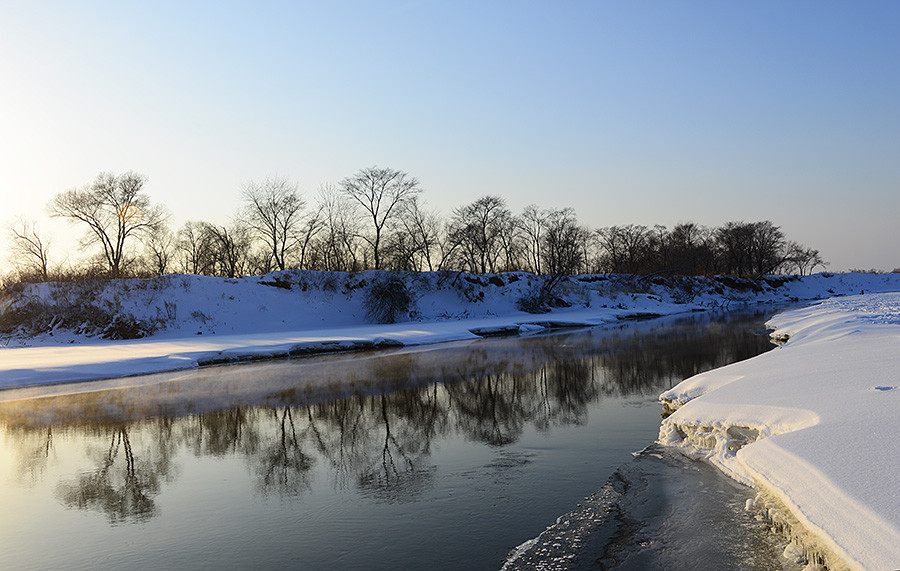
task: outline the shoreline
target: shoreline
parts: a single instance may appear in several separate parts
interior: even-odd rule
[[[0,389],[102,379],[194,368],[205,365],[235,363],[313,354],[428,344],[510,334],[526,335],[564,327],[589,327],[630,319],[637,320],[697,311],[726,311],[758,304],[794,303],[860,291],[900,291],[900,274],[820,274],[798,278],[774,277],[756,281],[731,278],[644,278],[615,275],[570,276],[560,284],[555,306],[541,313],[527,313],[520,308],[541,286],[543,277],[524,273],[450,276],[440,273],[398,274],[414,299],[409,311],[392,324],[372,324],[366,309],[365,290],[389,274],[371,271],[354,274],[290,271],[234,280],[175,274],[149,280],[114,280],[92,284],[25,284],[0,299],[0,322],[6,328],[0,349]],[[149,326],[153,332],[139,339],[114,340],[99,338],[98,331],[110,331],[105,321],[88,326],[80,321],[86,315],[111,319],[113,323]],[[39,329],[30,319],[47,322],[47,329]]]
[[[158,339],[151,338],[129,341],[110,341],[93,344],[50,345],[0,349],[0,391],[43,385],[54,385],[129,377],[221,365],[255,362],[318,355],[388,349],[473,340],[503,335],[518,336],[543,333],[564,329],[585,328],[616,324],[624,321],[646,319],[646,312],[632,318],[633,311],[597,310],[565,310],[539,316],[535,320],[517,316],[426,322],[412,322],[384,325],[361,325],[354,327],[238,335],[218,335],[192,338]],[[669,313],[653,315],[657,318],[676,317],[692,311],[677,307]]]
[[[729,476],[756,489],[758,498],[747,506],[769,519],[773,528],[791,541],[792,554],[829,569],[897,568],[900,563],[900,499],[895,495],[891,477],[900,469],[900,447],[895,442],[900,433],[894,418],[900,392],[895,371],[900,370],[900,293],[865,295],[829,300],[818,305],[779,314],[769,322],[773,336],[787,338],[787,342],[771,352],[687,379],[659,397],[666,410],[674,410],[661,424],[658,443],[714,465]]]
[[[666,447],[652,444],[634,454],[631,461],[618,467],[598,491],[579,502],[576,509],[559,517],[539,535],[511,550],[503,566],[502,571],[535,569],[675,569],[696,566],[696,560],[715,561],[724,569],[749,568],[800,571],[801,565],[781,558],[789,542],[771,534],[769,526],[743,507],[754,499],[752,490],[728,478],[713,466],[695,460]],[[702,497],[703,501],[684,501],[686,497]]]

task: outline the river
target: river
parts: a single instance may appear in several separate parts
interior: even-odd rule
[[[210,568],[407,569],[497,569],[514,548],[539,534],[562,514],[609,504],[610,476],[651,483],[642,493],[615,501],[639,515],[645,526],[630,536],[618,521],[576,537],[575,545],[592,544],[585,566],[668,566],[693,557],[664,544],[668,526],[703,519],[695,514],[670,512],[680,493],[685,506],[695,505],[699,492],[720,486],[718,505],[739,519],[742,491],[716,473],[699,480],[666,478],[686,471],[683,462],[652,448],[632,458],[656,439],[660,416],[656,395],[695,373],[756,355],[772,347],[762,327],[770,308],[720,315],[701,314],[515,338],[498,338],[431,346],[216,367],[88,383],[0,391],[0,510],[0,569]],[[702,557],[721,557],[722,568],[767,568],[779,546],[750,521],[736,536],[752,538],[747,548],[713,551],[701,541],[692,543]],[[649,547],[641,552],[620,547],[643,541]],[[663,518],[650,499],[670,508]],[[562,541],[559,562],[572,555]]]

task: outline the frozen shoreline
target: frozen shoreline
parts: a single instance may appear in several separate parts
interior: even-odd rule
[[[774,509],[774,517],[793,521],[792,537],[797,550],[814,554],[830,568],[887,569],[900,567],[900,496],[896,492],[896,475],[900,470],[900,426],[896,421],[900,391],[900,293],[882,293],[832,299],[814,306],[779,314],[769,322],[775,336],[788,337],[788,342],[774,351],[690,378],[659,397],[677,411],[662,422],[659,443],[709,461],[737,480],[757,488],[761,509]]]
[[[786,542],[771,535],[767,526],[744,508],[745,502],[753,498],[753,491],[722,475],[716,468],[657,445],[651,445],[635,455],[632,461],[620,466],[597,492],[581,501],[575,510],[561,516],[538,536],[518,546],[508,556],[502,571],[545,569],[676,569],[696,567],[698,561],[713,561],[721,570],[737,568],[799,570],[800,566],[781,558]],[[686,497],[699,497],[704,501],[684,501]]]
[[[547,315],[530,320],[520,316],[379,325],[363,325],[342,328],[235,335],[221,335],[174,339],[146,339],[127,341],[101,341],[92,343],[0,349],[0,389],[83,381],[187,369],[207,365],[280,358],[310,354],[378,348],[419,345],[476,339],[498,330],[523,334],[543,331],[553,327],[588,327],[616,321],[628,313],[607,311],[560,311],[553,314],[553,323],[547,323]]]

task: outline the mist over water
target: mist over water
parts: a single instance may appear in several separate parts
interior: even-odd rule
[[[659,423],[658,393],[696,373],[755,355],[771,347],[760,326],[770,312],[753,311],[740,315],[700,315],[520,338],[492,339],[438,346],[222,367],[77,385],[0,392],[0,443],[3,460],[0,506],[8,516],[0,525],[0,568],[153,568],[262,565],[343,568],[498,568],[510,550],[533,536],[603,486],[609,476],[655,439]]]

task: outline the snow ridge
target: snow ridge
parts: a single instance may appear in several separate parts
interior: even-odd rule
[[[900,470],[900,427],[895,419],[900,400],[896,387],[900,362],[900,293],[883,293],[832,299],[814,306],[778,314],[768,324],[777,336],[789,338],[784,347],[689,379],[659,396],[675,412],[661,423],[659,442],[709,461],[739,481],[755,486],[764,502],[785,508],[815,543],[829,568],[878,569],[900,568],[900,496],[896,492],[896,475]]]

